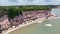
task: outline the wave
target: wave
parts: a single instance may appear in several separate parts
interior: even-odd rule
[[[47,19],[53,19],[60,18],[60,17],[50,17]]]

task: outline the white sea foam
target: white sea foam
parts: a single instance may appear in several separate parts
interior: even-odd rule
[[[49,17],[48,19],[60,18],[60,17]]]
[[[52,27],[52,24],[48,24],[44,25],[47,26]]]

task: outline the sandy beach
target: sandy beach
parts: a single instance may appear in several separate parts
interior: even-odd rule
[[[8,33],[13,31],[22,27],[24,27],[31,24],[36,23],[41,23],[46,19],[44,18],[41,18],[37,19],[35,21],[31,20],[32,21],[27,21],[25,25],[24,23],[19,25],[15,28],[15,26],[13,26],[13,27],[8,29],[7,32],[3,33],[5,34],[9,34]]]
[[[39,19],[27,21],[25,23],[21,24],[20,24],[16,27],[17,26],[12,26],[14,27],[10,28],[5,32],[2,33],[7,34],[13,31],[22,27],[24,27],[31,24],[36,23],[42,23],[45,19],[46,21],[46,18],[39,18]],[[60,17],[54,17],[52,16],[48,18],[49,19],[60,18]]]

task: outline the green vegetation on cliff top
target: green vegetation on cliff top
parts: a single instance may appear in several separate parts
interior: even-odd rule
[[[51,10],[51,7],[49,6],[0,6],[0,16],[4,14],[4,13],[8,13],[8,17],[13,18],[14,18],[14,16],[21,14],[22,16],[22,11],[27,11],[40,10]]]

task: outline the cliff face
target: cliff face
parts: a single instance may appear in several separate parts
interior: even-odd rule
[[[11,25],[16,26],[20,24],[27,22],[25,21],[35,20],[41,18],[48,18],[48,15],[49,17],[51,13],[50,10],[39,10],[37,11],[23,11],[23,14],[22,12],[23,15],[20,15],[13,18],[15,19],[11,19],[9,22],[7,15],[4,15],[4,16],[0,18],[0,22],[2,23],[0,23],[1,27],[2,30],[7,29],[11,26]]]
[[[15,19],[11,19],[11,23],[14,25],[22,24],[23,23],[27,21],[34,20],[41,18],[48,18],[48,15],[49,17],[51,13],[50,10],[39,10],[37,11],[23,11],[23,14],[22,12],[23,15],[20,15],[13,18]]]
[[[0,25],[1,25],[0,29],[5,30],[3,29],[8,29],[10,26],[10,21],[9,23],[7,15],[3,15],[0,19]]]

